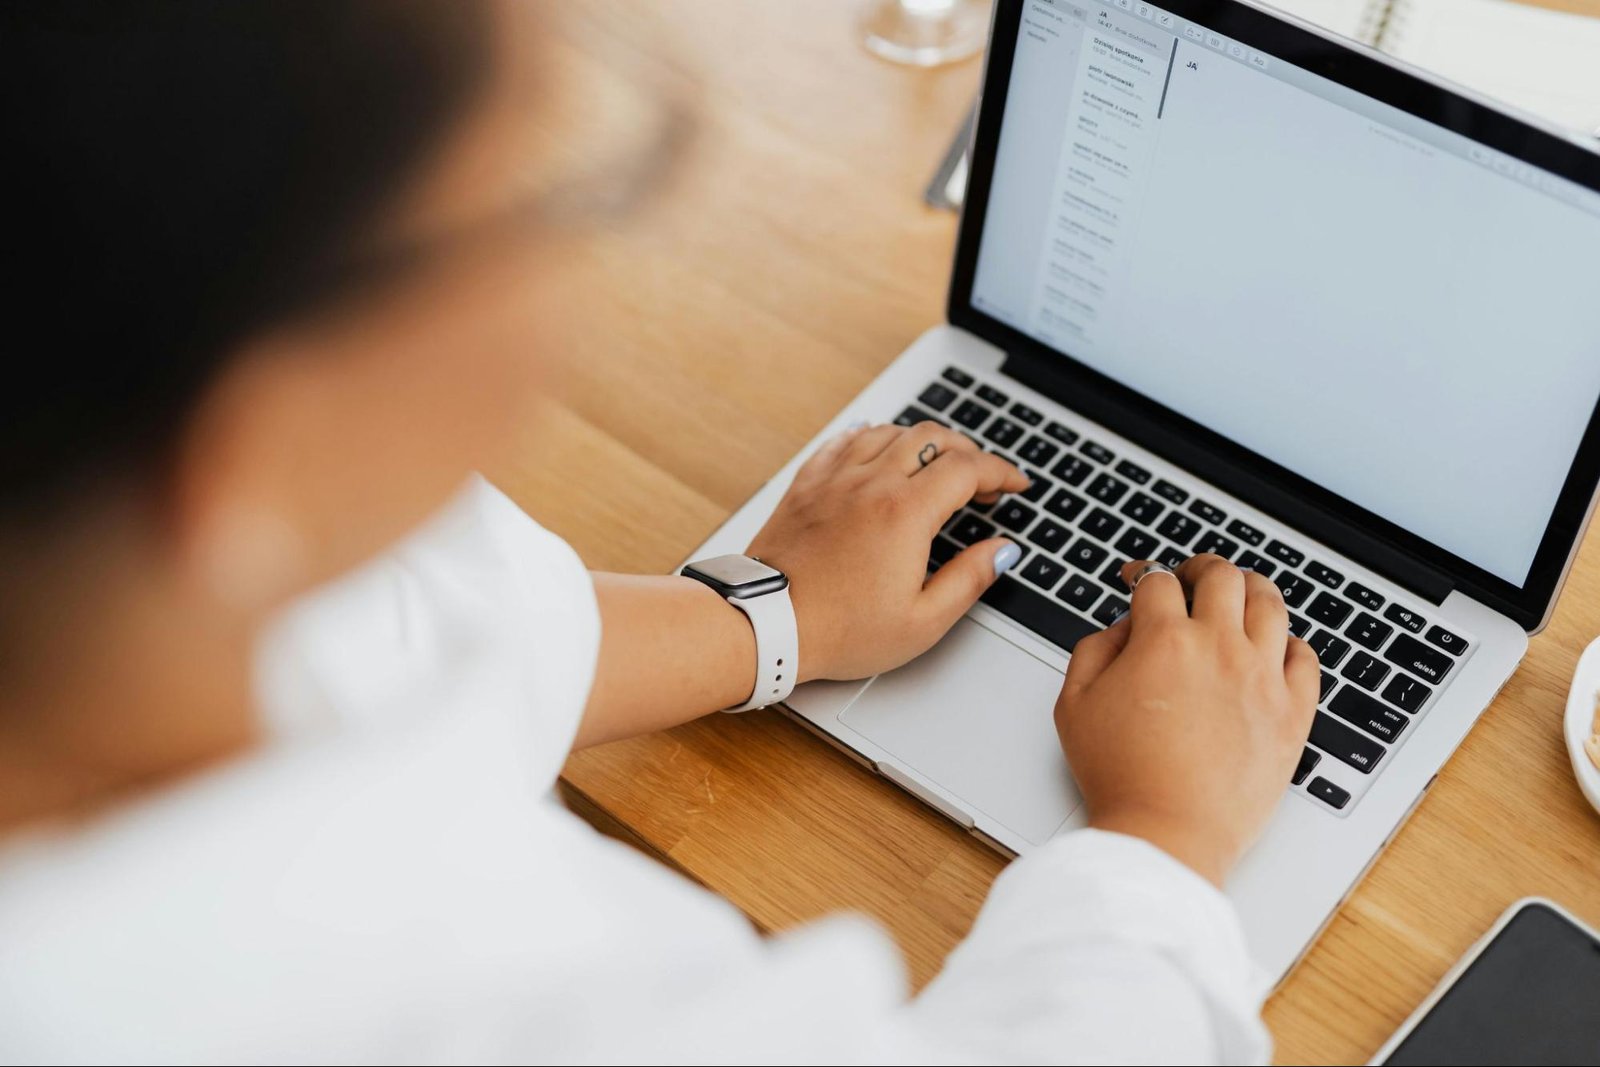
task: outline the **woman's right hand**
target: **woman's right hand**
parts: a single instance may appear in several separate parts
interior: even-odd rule
[[[1278,588],[1262,575],[1244,572],[1216,555],[1190,558],[1174,574],[1151,572],[1134,590],[1128,615],[1109,629],[1081,640],[1072,655],[1056,709],[1056,724],[1069,762],[1088,809],[1091,826],[1145,838],[1219,886],[1263,828],[1285,792],[1309,732],[1320,688],[1320,663],[1308,644],[1287,632],[1287,609]],[[1139,564],[1130,562],[1123,571],[1126,579]]]

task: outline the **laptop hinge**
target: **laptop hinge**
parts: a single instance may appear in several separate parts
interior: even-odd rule
[[[1201,478],[1249,502],[1262,511],[1332,547],[1432,604],[1441,604],[1455,588],[1455,579],[1432,565],[1319,506],[1204,449],[1079,376],[1067,374],[1035,356],[1007,352],[1002,373],[1083,414]]]

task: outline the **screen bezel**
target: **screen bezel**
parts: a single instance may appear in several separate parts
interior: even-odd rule
[[[1524,583],[1516,585],[1250,450],[973,307],[971,297],[1021,15],[1028,0],[997,0],[947,307],[948,320],[1005,350],[1009,369],[1079,411],[1197,473],[1404,585],[1411,570],[1438,578],[1412,586],[1427,595],[1456,588],[1510,617],[1530,633],[1544,625],[1586,524],[1600,485],[1600,397],[1592,413]],[[1600,192],[1600,153],[1434,81],[1364,47],[1327,36],[1237,0],[1163,0],[1164,10],[1549,172]]]

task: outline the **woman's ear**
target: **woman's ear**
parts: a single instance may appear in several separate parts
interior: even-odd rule
[[[297,493],[287,466],[303,444],[309,421],[298,409],[310,387],[308,362],[284,352],[260,347],[228,362],[224,374],[205,391],[180,438],[168,483],[173,544],[182,576],[195,593],[230,611],[252,614],[265,612],[310,585],[319,571],[311,539],[312,517],[305,514],[303,494]]]

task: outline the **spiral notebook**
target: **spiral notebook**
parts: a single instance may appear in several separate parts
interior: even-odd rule
[[[1372,46],[1388,54],[1564,126],[1593,134],[1600,125],[1600,19],[1531,6],[1512,0],[1266,0],[1278,8]]]
[[[1511,0],[1264,0],[1278,8],[1568,128],[1600,137],[1600,19],[1540,8]],[[934,206],[957,208],[963,198],[966,175],[965,149],[972,129],[969,115],[926,190],[925,199]]]

